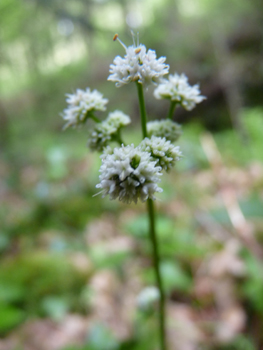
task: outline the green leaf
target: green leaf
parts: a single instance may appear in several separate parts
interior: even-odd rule
[[[21,310],[12,306],[0,304],[0,333],[4,333],[8,331],[16,326],[23,321],[25,317],[25,313]]]
[[[164,287],[167,292],[173,291],[171,290],[174,289],[182,291],[188,291],[191,286],[191,278],[184,272],[180,266],[171,261],[166,261],[161,263],[161,271]]]
[[[91,329],[88,336],[88,341],[89,349],[92,350],[116,350],[120,347],[119,346],[117,341],[109,330],[105,327],[99,324],[95,324]]]
[[[148,217],[146,214],[144,214],[139,216],[134,220],[132,220],[125,224],[125,228],[129,233],[135,237],[140,238],[144,238],[148,237],[149,226]]]
[[[67,313],[70,307],[69,302],[64,298],[62,298],[54,296],[48,296],[42,300],[41,307],[45,314],[53,319],[58,321],[62,320]]]
[[[3,302],[13,302],[20,301],[25,296],[26,292],[26,288],[18,284],[13,283],[10,283],[2,281],[1,285],[0,286],[0,303]]]

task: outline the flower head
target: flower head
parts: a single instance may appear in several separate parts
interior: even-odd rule
[[[104,98],[102,94],[96,90],[91,91],[88,87],[86,90],[77,89],[75,94],[67,94],[68,98],[66,100],[68,107],[64,110],[62,115],[63,119],[67,121],[67,124],[63,127],[66,128],[72,126],[74,127],[79,125],[84,124],[89,116],[89,114],[95,111],[103,111],[107,108],[105,106],[108,100]]]
[[[142,84],[147,86],[153,83],[160,83],[163,78],[163,76],[169,72],[169,65],[164,64],[166,57],[160,57],[158,60],[154,50],[149,50],[147,51],[145,46],[138,43],[131,46],[127,47],[122,43],[115,34],[114,40],[118,40],[124,48],[127,54],[123,58],[119,56],[116,56],[113,62],[110,66],[110,73],[108,80],[115,82],[117,87],[120,87],[133,81],[137,81]]]
[[[109,145],[103,148],[103,153],[100,157],[102,158],[100,159],[105,159],[107,155],[109,155],[113,154],[113,150],[115,150],[110,146]]]
[[[117,128],[110,124],[105,120],[105,121],[96,124],[94,128],[90,133],[88,141],[88,146],[89,146],[91,150],[96,151],[94,150],[101,151],[105,148],[112,139],[113,135],[117,133]]]
[[[183,74],[179,75],[175,73],[174,75],[169,75],[169,80],[165,79],[154,91],[154,96],[158,99],[163,99],[165,98],[170,100],[176,102],[184,108],[189,111],[193,109],[196,105],[198,103],[202,102],[205,98],[205,96],[200,95],[199,85],[190,86],[188,82],[188,78]]]
[[[121,127],[126,126],[126,125],[130,124],[131,120],[129,116],[118,110],[108,114],[107,122],[118,129]]]
[[[128,125],[131,121],[129,116],[120,111],[116,110],[108,115],[108,116],[105,120],[101,122],[96,124],[94,128],[90,133],[88,141],[88,146],[93,150],[101,151],[107,146],[110,141],[118,141],[118,134],[121,127]]]
[[[111,200],[118,198],[119,200],[129,204],[133,202],[137,203],[138,199],[144,202],[149,198],[155,199],[154,192],[162,192],[162,189],[156,184],[161,181],[160,176],[162,175],[160,166],[156,166],[156,161],[151,160],[151,154],[134,147],[134,145],[128,146],[123,146],[120,148],[114,148],[113,154],[102,155],[102,164],[100,170],[100,183],[95,186],[102,189],[103,197],[109,194]]]
[[[164,137],[172,142],[176,141],[180,136],[182,134],[181,125],[169,119],[164,119],[166,120],[159,120],[151,121],[147,123],[147,129],[148,135],[149,137],[153,136]]]
[[[176,160],[177,161],[181,158],[182,154],[180,150],[179,146],[175,146],[169,141],[168,141],[164,138],[153,136],[150,138],[152,139],[146,138],[140,143],[139,148],[143,151],[149,152],[150,153],[153,160],[157,160],[157,165],[161,166],[165,171],[169,171],[175,164]]]

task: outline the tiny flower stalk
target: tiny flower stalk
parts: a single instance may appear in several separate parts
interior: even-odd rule
[[[94,122],[99,123],[102,121],[98,118],[92,113],[87,113],[84,120],[86,121],[88,117],[92,119]]]
[[[147,118],[145,105],[143,91],[143,85],[138,82],[136,82],[138,94],[139,103],[141,119],[141,125],[143,138],[145,138],[148,136],[147,131]]]
[[[171,101],[169,110],[168,114],[167,119],[169,119],[173,120],[173,117],[177,102],[175,101]]]
[[[115,140],[120,146],[124,145],[125,147],[125,144],[122,138],[121,133],[121,129],[118,129],[115,136]]]
[[[116,56],[110,66],[108,81],[114,81],[117,88],[132,82],[136,83],[141,118],[142,140],[138,146],[124,144],[120,131],[131,123],[130,117],[119,110],[109,113],[102,121],[93,113],[105,111],[108,100],[104,98],[102,94],[96,90],[91,91],[89,87],[85,90],[77,89],[74,94],[68,94],[66,101],[68,105],[61,115],[66,122],[64,129],[70,127],[88,126],[88,146],[93,151],[101,152],[102,163],[100,168],[99,183],[95,186],[100,190],[99,194],[112,200],[116,199],[127,204],[135,203],[139,201],[146,202],[149,219],[149,236],[152,246],[152,258],[156,281],[156,287],[147,288],[146,297],[150,295],[150,300],[158,302],[159,308],[158,313],[160,336],[160,350],[167,350],[166,327],[165,296],[162,280],[160,265],[160,256],[156,230],[154,201],[156,193],[160,193],[164,190],[159,185],[163,173],[171,170],[182,155],[179,146],[174,145],[182,133],[181,126],[172,120],[176,106],[180,106],[189,111],[206,98],[200,95],[199,85],[189,86],[187,77],[183,74],[169,75],[168,80],[163,77],[169,73],[169,65],[165,64],[166,57],[157,58],[154,50],[147,50],[145,46],[139,43],[139,37],[136,44],[133,36],[133,45],[127,47],[115,34],[113,40],[118,41],[126,53],[124,57]],[[155,99],[170,99],[170,108],[166,119],[151,121],[147,122],[147,117],[144,98],[144,88],[151,84],[156,85],[154,92]],[[140,304],[145,306],[145,294],[142,294]],[[117,143],[118,147],[112,147],[112,143]]]

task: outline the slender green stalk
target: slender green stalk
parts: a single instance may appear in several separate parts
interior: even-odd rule
[[[176,101],[171,101],[170,108],[168,114],[167,119],[171,119],[172,121],[174,112],[176,105]]]
[[[152,198],[147,200],[149,218],[150,224],[150,238],[152,243],[153,255],[153,260],[156,278],[156,280],[160,295],[159,304],[159,318],[160,336],[161,350],[167,350],[166,344],[165,319],[165,296],[162,281],[160,269],[160,258],[158,249],[158,245],[156,233],[155,228],[155,223],[154,204]]]
[[[153,262],[156,279],[157,286],[160,294],[159,305],[159,318],[160,336],[160,340],[161,350],[167,350],[166,343],[165,320],[165,298],[160,269],[160,257],[159,255],[157,238],[155,228],[155,221],[154,204],[152,199],[148,199],[147,202],[149,218],[149,234],[152,245],[153,255]],[[143,85],[136,82],[137,85],[139,101],[141,117],[141,122],[143,138],[147,137],[147,118],[144,100],[143,91]]]
[[[88,113],[85,118],[85,119],[89,117],[95,121],[97,123],[101,123],[101,120],[96,117],[92,112],[90,114],[88,111]]]
[[[116,139],[115,137],[116,143],[117,141],[120,145],[120,146],[124,145],[125,146],[126,145],[123,141],[121,136],[121,132],[119,128],[116,134]]]
[[[138,93],[139,102],[141,118],[141,123],[143,138],[147,137],[147,118],[145,105],[143,91],[143,85],[137,82],[136,82]]]

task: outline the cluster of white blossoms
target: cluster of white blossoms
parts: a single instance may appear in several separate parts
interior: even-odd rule
[[[96,124],[94,128],[90,133],[88,141],[88,145],[92,151],[93,150],[102,151],[108,144],[109,142],[114,141],[118,141],[118,135],[120,128],[129,124],[131,120],[129,116],[120,111],[116,110],[108,115],[108,116],[105,120],[101,122]]]
[[[148,199],[155,200],[155,193],[162,192],[162,188],[158,186],[163,171],[169,171],[182,156],[180,148],[172,144],[182,133],[180,125],[171,120],[173,109],[176,105],[180,105],[187,110],[191,110],[199,103],[206,98],[200,94],[199,85],[189,86],[187,77],[183,74],[169,75],[169,79],[164,79],[164,75],[169,74],[169,65],[165,64],[166,57],[157,58],[154,50],[147,50],[145,46],[139,43],[138,37],[136,45],[133,36],[133,45],[128,47],[123,44],[116,33],[113,40],[118,40],[124,48],[126,53],[124,57],[116,56],[110,67],[110,74],[107,80],[115,82],[118,88],[133,81],[146,87],[151,84],[159,84],[154,91],[154,96],[158,99],[168,98],[172,103],[167,119],[148,122],[143,134],[148,136],[135,148],[133,144],[126,147],[121,140],[120,130],[131,122],[130,117],[117,110],[109,114],[107,118],[101,122],[94,116],[93,111],[105,111],[108,100],[103,98],[102,94],[96,90],[92,91],[88,88],[84,90],[77,89],[76,93],[67,95],[68,106],[63,112],[63,117],[67,123],[65,128],[71,126],[75,127],[86,122],[89,117],[96,122],[93,128],[89,133],[88,145],[92,150],[103,151],[99,178],[101,182],[96,185],[101,191],[103,197],[109,195],[110,200],[117,199],[126,203],[137,203],[139,199],[144,202]],[[108,144],[113,141],[123,145],[112,149]],[[140,108],[142,104],[143,96],[139,90]],[[143,124],[146,119],[146,112],[144,117]]]
[[[158,86],[154,91],[154,96],[158,99],[169,99],[177,103],[187,110],[189,111],[193,109],[196,105],[196,104],[201,102],[206,98],[200,94],[199,85],[189,86],[188,79],[185,74],[178,75],[180,74],[175,73],[174,75],[169,75],[168,80],[164,79],[162,83],[158,85]]]
[[[141,142],[139,146],[142,151],[150,152],[152,160],[157,160],[156,164],[160,166],[163,170],[168,171],[175,165],[176,161],[180,160],[182,154],[180,150],[179,146],[174,146],[170,141],[160,137],[152,136],[151,139],[146,138]]]
[[[130,124],[131,120],[129,116],[123,113],[122,111],[116,110],[116,111],[109,113],[108,118],[105,120],[109,121],[107,122],[116,128],[116,129],[120,129],[119,128],[127,125]]]
[[[97,123],[92,131],[90,132],[88,140],[88,144],[89,148],[93,151],[102,151],[104,147],[106,147],[116,133],[117,129],[116,128],[105,121],[104,121],[100,123]]]
[[[116,56],[113,62],[110,66],[110,74],[107,80],[115,82],[117,87],[120,87],[133,81],[137,81],[145,86],[147,86],[152,83],[156,84],[162,82],[163,76],[169,73],[169,65],[164,64],[166,57],[160,57],[158,60],[154,50],[148,50],[147,52],[145,45],[135,45],[127,47],[122,43],[115,34],[114,40],[118,40],[126,50],[126,54],[123,58],[119,56]]]
[[[164,137],[172,142],[176,141],[180,136],[182,133],[181,125],[175,122],[170,119],[166,119],[164,120],[159,120],[151,121],[147,123],[147,132],[149,137],[153,136]]]
[[[102,189],[103,198],[108,194],[111,200],[118,199],[126,203],[137,202],[139,198],[143,202],[149,198],[155,200],[154,192],[162,192],[162,189],[156,184],[160,182],[161,170],[169,171],[181,157],[179,146],[175,146],[164,138],[154,136],[150,139],[146,137],[136,148],[134,145],[117,148],[105,147],[102,156],[102,164],[100,170],[100,182],[96,187]]]
[[[96,90],[91,91],[89,87],[85,90],[77,89],[75,94],[67,94],[66,102],[68,103],[68,107],[62,112],[63,119],[67,121],[67,124],[63,127],[66,128],[70,126],[75,127],[79,125],[84,124],[89,116],[89,113],[93,113],[95,111],[102,111],[107,110],[105,106],[109,100],[104,98],[102,94]]]
[[[99,177],[100,183],[95,186],[102,189],[102,196],[110,195],[109,196],[111,200],[116,198],[125,203],[129,204],[133,202],[137,203],[139,198],[143,203],[149,198],[155,200],[154,192],[162,192],[162,189],[157,185],[160,181],[162,167],[156,165],[157,161],[151,160],[151,153],[142,151],[138,147],[134,147],[133,144],[129,146],[123,146],[120,148],[115,148],[112,154],[102,155],[102,164],[100,170],[101,175]]]

